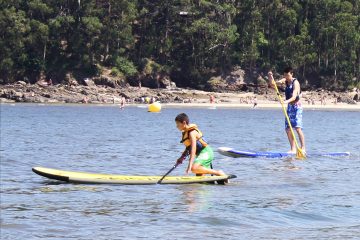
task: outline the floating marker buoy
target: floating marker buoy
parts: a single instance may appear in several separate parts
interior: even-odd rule
[[[161,104],[159,102],[155,102],[151,104],[148,106],[148,112],[160,112],[161,110]]]

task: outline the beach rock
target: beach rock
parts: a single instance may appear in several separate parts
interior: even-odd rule
[[[70,86],[73,85],[78,85],[78,84],[77,80],[73,77],[71,73],[66,73],[65,76],[63,83]]]
[[[49,99],[45,102],[50,103],[61,103],[56,99]]]
[[[6,98],[7,89],[6,91],[6,89],[0,89],[0,98]]]
[[[9,99],[5,98],[2,98],[1,96],[0,101],[0,103],[13,103],[16,101],[14,100]]]
[[[34,103],[45,103],[45,99],[43,97],[39,96],[33,96],[35,97],[29,96],[23,96],[25,97],[21,99],[21,102]]]
[[[174,99],[175,102],[183,102],[183,98],[182,98],[178,96],[177,95]]]
[[[66,97],[64,100],[65,103],[81,103],[83,102],[82,100],[84,99],[77,97]]]
[[[346,95],[341,95],[337,98],[337,102],[340,102],[350,104],[356,104],[356,101],[355,100],[350,97],[352,96]]]
[[[84,82],[85,86],[94,87],[96,86],[93,80],[92,80],[88,78],[87,78],[83,80],[85,81]]]
[[[176,88],[176,83],[172,81],[171,80],[169,76],[164,76],[164,77],[160,79],[160,87],[162,88],[171,89]]]
[[[17,81],[16,84],[24,86],[25,86],[28,84],[24,81]]]
[[[14,90],[15,89],[11,89],[9,90],[3,90],[1,95],[0,97],[6,98],[11,100],[20,101],[21,97],[22,99],[24,94],[22,92]]]
[[[359,94],[355,94],[353,98],[354,101],[360,101],[360,98]]]
[[[349,93],[349,97],[355,101],[359,101],[359,90],[356,88],[355,88]]]
[[[48,93],[43,93],[40,95],[46,98],[51,98],[51,95]]]

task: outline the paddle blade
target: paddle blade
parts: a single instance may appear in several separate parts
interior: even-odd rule
[[[302,160],[306,159],[306,153],[300,149],[298,147],[296,154],[296,158],[298,159],[302,159]]]

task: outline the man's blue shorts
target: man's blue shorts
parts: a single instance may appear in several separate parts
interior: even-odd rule
[[[302,117],[303,109],[300,102],[297,103],[293,104],[288,104],[287,111],[288,117],[289,115],[290,122],[293,128],[303,128]],[[285,118],[285,128],[288,129],[289,127],[287,120]]]

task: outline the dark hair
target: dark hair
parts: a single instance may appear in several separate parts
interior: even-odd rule
[[[289,73],[293,74],[293,68],[291,67],[286,67],[283,72],[285,73]]]
[[[177,115],[175,119],[176,122],[180,122],[181,123],[185,121],[188,125],[189,123],[189,118],[185,113],[181,113]]]

